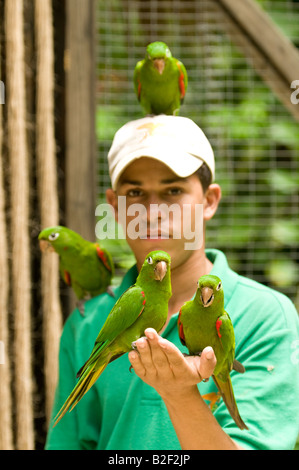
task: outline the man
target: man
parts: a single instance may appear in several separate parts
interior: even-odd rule
[[[148,328],[146,336],[137,341],[137,349],[109,364],[96,383],[71,413],[66,414],[54,429],[50,426],[46,448],[51,449],[234,449],[292,449],[296,441],[299,420],[297,399],[299,390],[298,373],[298,316],[293,304],[283,295],[230,271],[224,254],[217,250],[205,250],[205,223],[214,216],[221,198],[220,186],[214,183],[214,155],[207,138],[194,122],[186,118],[160,115],[129,122],[116,133],[108,158],[112,188],[107,191],[107,200],[114,208],[116,219],[123,223],[128,242],[136,258],[136,265],[128,272],[115,292],[116,298],[105,294],[86,302],[84,319],[76,309],[66,323],[61,339],[60,362],[60,374],[53,412],[54,416],[76,383],[76,373],[89,356],[96,337],[117,298],[135,281],[139,269],[148,253],[155,249],[163,249],[171,255],[172,296],[169,303],[168,321],[161,333]],[[230,373],[240,413],[249,430],[240,430],[235,424],[222,400],[216,402],[212,412],[208,404],[216,395],[216,388],[212,380],[206,380],[212,375],[216,362],[213,350],[208,347],[200,357],[184,357],[177,331],[177,318],[180,307],[194,296],[199,277],[209,272],[221,278],[225,295],[225,305],[234,325],[236,340],[236,357],[246,368],[245,374]],[[145,208],[139,223],[139,237],[133,236],[134,209]],[[126,214],[120,213],[120,195],[126,198]],[[195,244],[190,243],[190,233],[194,234]],[[184,231],[187,222],[190,226],[190,231]],[[134,371],[128,372],[131,364]]]

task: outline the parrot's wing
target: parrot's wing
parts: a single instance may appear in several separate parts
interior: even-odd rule
[[[125,331],[128,327],[132,325],[142,312],[145,304],[145,295],[140,287],[134,285],[124,292],[120,298],[119,298],[110,312],[102,328],[99,333],[89,358],[77,373],[77,377],[81,377],[88,368],[97,361],[101,352],[110,345],[113,340],[121,333]]]
[[[121,333],[133,324],[143,311],[146,299],[145,300],[145,295],[141,287],[135,285],[126,290],[117,301],[108,316],[96,340],[96,343],[111,342]]]
[[[219,338],[224,351],[226,355],[228,361],[229,369],[231,369],[233,365],[235,350],[235,346],[234,331],[232,323],[230,318],[226,311],[222,315],[217,318],[216,325],[217,334]]]
[[[176,65],[179,71],[179,82],[180,96],[181,102],[183,102],[186,92],[188,84],[188,78],[186,70],[184,65],[181,61],[177,60],[176,63]]]
[[[109,252],[106,250],[100,247],[96,242],[95,246],[96,252],[98,257],[103,264],[106,268],[106,269],[112,273],[113,273],[114,269],[114,266],[112,258]]]
[[[141,86],[140,77],[140,71],[143,64],[143,61],[138,61],[140,62],[137,62],[134,72],[134,86],[135,92],[138,98],[139,101],[140,99]]]
[[[231,368],[240,373],[245,373],[245,367],[239,361],[235,359],[235,347],[234,332],[232,323],[230,318],[227,312],[226,312],[221,316],[217,320],[216,324],[217,332],[218,336],[221,335],[220,339],[223,346],[226,351],[228,351],[228,359],[230,368]]]
[[[185,337],[184,332],[183,325],[181,317],[182,313],[182,307],[179,312],[177,324],[179,337],[182,344],[185,345],[186,345],[185,341]]]

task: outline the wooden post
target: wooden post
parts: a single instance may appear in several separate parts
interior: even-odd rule
[[[66,214],[66,223],[68,227],[78,232],[84,237],[91,241],[95,240],[96,172],[96,143],[95,120],[96,90],[95,27],[96,5],[95,0],[66,0],[66,16],[67,22],[65,60],[66,82]]]
[[[211,4],[217,9],[221,11],[225,21],[220,23],[232,39],[244,52],[245,56],[248,57],[256,71],[267,83],[278,98],[291,113],[298,122],[299,120],[299,107],[291,102],[291,94],[295,90],[291,89],[291,84],[294,80],[299,79],[299,52],[289,39],[288,40],[262,8],[253,0],[244,0],[240,1],[230,0],[211,0]]]

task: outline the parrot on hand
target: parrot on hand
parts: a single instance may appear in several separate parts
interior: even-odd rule
[[[181,342],[187,347],[191,355],[200,355],[203,349],[209,345],[213,348],[217,361],[212,377],[217,387],[230,414],[240,429],[249,429],[243,421],[239,413],[234,395],[230,374],[231,370],[233,369],[241,373],[245,373],[245,368],[240,362],[235,359],[235,339],[233,326],[230,318],[228,314],[224,309],[224,294],[221,280],[217,276],[211,275],[206,275],[199,278],[196,294],[193,300],[187,302],[181,307],[178,318],[178,331]]]
[[[65,283],[72,287],[78,299],[78,308],[81,314],[83,314],[85,300],[103,293],[107,291],[110,295],[114,295],[110,286],[111,279],[114,273],[114,266],[111,255],[98,244],[86,240],[77,233],[66,227],[58,226],[45,228],[38,236],[41,251],[51,251],[56,252],[59,256],[59,268],[61,276]]]
[[[147,46],[145,59],[137,62],[134,73],[134,84],[135,92],[140,103],[146,114],[155,115],[161,114],[172,115],[178,115],[180,107],[184,99],[188,84],[187,72],[183,63],[172,56],[171,52],[167,45],[163,42],[158,41],[151,43]]]
[[[170,275],[170,257],[165,251],[154,251],[148,254],[141,268],[135,284],[124,292],[114,305],[97,337],[89,358],[77,374],[79,380],[55,418],[55,426],[68,410],[72,410],[96,381],[109,363],[135,348],[134,344],[140,337],[144,336],[144,332],[149,326],[159,332],[166,323],[168,315],[168,302],[172,294]]]

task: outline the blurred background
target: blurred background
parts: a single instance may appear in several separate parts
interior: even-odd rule
[[[110,185],[107,163],[107,153],[116,130],[127,121],[143,116],[134,92],[133,73],[136,62],[144,57],[146,45],[152,41],[161,40],[167,43],[175,57],[184,62],[189,78],[189,86],[180,114],[192,118],[205,132],[213,145],[216,161],[216,180],[222,187],[223,196],[218,212],[207,228],[207,247],[223,249],[232,268],[242,274],[285,293],[299,308],[299,105],[291,102],[292,82],[299,79],[299,2],[295,0],[248,0],[241,2],[226,0],[42,0],[0,0],[0,80],[5,84],[5,104],[0,106],[0,152],[1,156],[0,221],[1,270],[0,291],[0,340],[5,346],[5,364],[0,365],[0,448],[43,448],[57,376],[57,353],[61,329],[73,305],[68,290],[59,278],[53,256],[41,258],[37,238],[40,228],[58,223],[68,226],[90,240],[95,240],[95,207],[105,200],[105,191]],[[125,240],[107,240],[104,233],[102,242],[111,252],[116,263],[115,285],[134,260]]]

